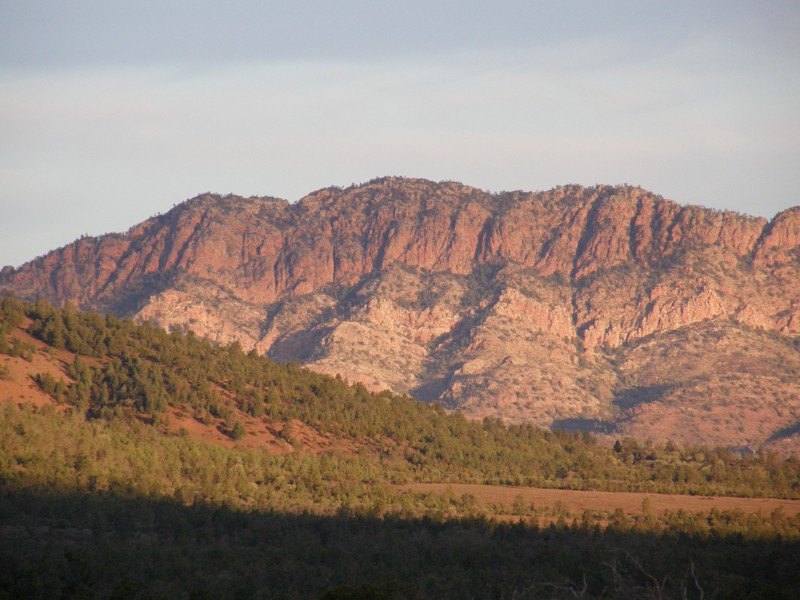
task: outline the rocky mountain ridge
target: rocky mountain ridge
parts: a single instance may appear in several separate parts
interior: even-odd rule
[[[678,204],[638,188],[565,186],[541,193],[514,192],[491,194],[457,183],[383,177],[348,189],[328,188],[313,193],[294,204],[276,199],[202,195],[123,233],[83,239],[0,276],[0,287],[29,299],[37,297],[156,322],[163,327],[186,329],[221,342],[235,341],[283,361],[296,360],[322,372],[337,373],[375,389],[387,388],[462,409],[467,414],[642,437],[753,448],[763,445],[800,449],[800,206],[766,219]]]

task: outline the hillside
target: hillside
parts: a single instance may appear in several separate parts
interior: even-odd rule
[[[459,409],[471,417],[493,416],[511,422],[587,430],[614,438],[628,435],[687,444],[706,443],[753,451],[763,446],[797,452],[800,440],[800,209],[790,209],[770,220],[676,204],[638,188],[565,186],[547,192],[490,194],[457,183],[387,178],[348,188],[319,190],[295,204],[268,198],[202,195],[120,234],[83,239],[0,276],[0,287],[27,299],[42,298],[154,323],[168,330],[190,331],[223,344],[234,342],[282,362],[296,361],[322,373],[337,374],[377,391],[384,389]]]
[[[0,596],[34,598],[67,597],[485,598],[721,597],[732,598],[792,597],[798,586],[797,552],[800,535],[800,472],[798,458],[762,451],[756,456],[740,456],[723,449],[660,446],[623,438],[611,448],[595,444],[589,435],[541,431],[529,425],[503,425],[495,419],[469,420],[406,397],[370,391],[294,365],[280,365],[234,345],[224,346],[115,317],[20,302],[8,296],[0,300],[0,516]]]
[[[504,426],[497,419],[469,420],[404,396],[369,393],[362,384],[353,384],[294,365],[280,365],[253,352],[245,354],[239,345],[219,346],[198,338],[107,316],[54,308],[42,301],[28,305],[7,296],[0,301],[0,401],[98,421],[144,424],[161,433],[239,449],[251,449],[275,455],[330,454],[341,457],[369,457],[381,481],[404,482],[416,481],[518,484],[577,489],[754,496],[796,497],[800,492],[800,476],[796,457],[782,458],[772,452],[744,458],[723,449],[644,445],[630,439],[619,440],[613,448],[599,446],[587,434],[552,433],[527,425]]]

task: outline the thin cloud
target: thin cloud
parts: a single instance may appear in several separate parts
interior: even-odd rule
[[[768,215],[797,202],[797,163],[800,159],[800,52],[796,35],[798,8],[789,2],[662,3],[490,2],[236,2],[229,4],[171,1],[135,3],[30,1],[5,3],[0,37],[0,201],[18,220],[0,222],[0,263],[17,264],[81,234],[120,230],[201,191],[282,196],[292,200],[325,185],[344,185],[388,174],[459,180],[487,189],[541,189],[564,183],[636,183],[677,200]],[[19,239],[11,229],[30,232]]]

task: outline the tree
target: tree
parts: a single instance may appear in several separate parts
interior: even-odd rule
[[[237,440],[241,440],[246,436],[247,432],[245,428],[241,423],[242,422],[236,421],[232,427],[230,435],[232,439]]]

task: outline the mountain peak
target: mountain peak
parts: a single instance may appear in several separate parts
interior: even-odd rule
[[[202,194],[121,234],[81,240],[0,276],[0,287],[26,298],[45,297],[58,304],[70,303],[187,330],[220,342],[236,341],[282,360],[297,360],[323,372],[338,373],[376,389],[387,388],[441,401],[475,416],[493,416],[551,426],[579,426],[731,445],[734,438],[754,443],[767,440],[775,431],[766,415],[788,430],[800,419],[800,387],[791,369],[800,369],[795,342],[800,332],[800,208],[782,212],[772,220],[678,204],[635,186],[562,186],[543,192],[488,192],[456,182],[384,177],[351,187],[321,189],[292,204],[279,199]],[[724,422],[730,411],[715,411],[725,403],[741,406],[736,433]],[[719,433],[711,434],[703,421],[716,424]],[[775,402],[764,400],[764,393],[774,393]]]

